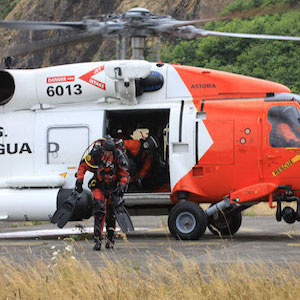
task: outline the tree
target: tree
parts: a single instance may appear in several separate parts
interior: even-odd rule
[[[300,48],[298,42],[276,41],[264,40],[218,37],[206,37],[188,41],[183,41],[177,40],[164,45],[162,51],[162,59],[166,62],[171,62],[217,69],[261,78],[281,83],[290,87],[293,92],[300,93]],[[299,36],[299,9],[285,13],[259,16],[243,19],[235,19],[231,21],[215,22],[211,22],[206,24],[205,28],[209,30],[233,32]],[[256,0],[244,1],[238,0],[228,5],[223,11],[228,12],[256,7],[264,7],[274,3],[274,0]],[[289,0],[275,1],[280,4],[287,2],[294,2]]]

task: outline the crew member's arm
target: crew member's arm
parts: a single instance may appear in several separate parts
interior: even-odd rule
[[[88,160],[89,163],[92,164],[94,163],[94,159],[92,158],[90,154],[86,157],[86,158],[82,160],[79,166],[77,173],[76,188],[76,189],[80,194],[83,190],[82,187],[84,176],[87,170],[93,172],[93,169],[86,163],[85,159]]]
[[[149,156],[145,154],[143,154],[142,159],[144,162],[140,170],[138,170],[136,174],[131,178],[131,182],[138,181],[136,180],[141,179],[142,180],[149,172],[151,168],[151,160]],[[127,151],[129,151],[132,155],[136,157],[140,151],[140,147],[142,146],[141,142],[137,140],[124,140],[124,145]]]
[[[133,181],[137,180],[139,177],[141,180],[148,174],[149,174],[151,167],[151,160],[149,156],[145,155],[144,159],[145,159],[144,163],[141,169],[141,170],[138,171],[135,175],[133,179]]]
[[[118,173],[118,186],[122,191],[124,193],[129,182],[129,178],[130,178],[128,170],[129,170],[129,165],[127,160],[123,153],[118,157],[117,161]]]
[[[87,170],[88,171],[93,172],[93,169],[86,163],[85,159],[83,159],[80,164],[77,172],[77,178],[83,180],[84,176]],[[89,162],[92,166],[94,163],[94,161],[92,157]]]
[[[136,140],[123,140],[125,149],[129,152],[134,156],[137,156],[139,152],[141,144],[140,141]]]

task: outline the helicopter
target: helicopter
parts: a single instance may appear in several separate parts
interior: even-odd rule
[[[13,56],[71,42],[100,38],[131,38],[132,59],[73,64],[27,70],[9,69],[12,58],[7,59],[7,69],[0,70],[0,221],[23,220],[50,220],[58,207],[67,200],[74,187],[76,173],[82,154],[93,142],[106,135],[113,137],[135,126],[135,133],[140,133],[139,139],[145,138],[145,133],[157,138],[159,149],[149,184],[134,190],[130,185],[125,197],[125,204],[131,215],[168,215],[168,226],[172,235],[183,240],[200,238],[208,227],[213,234],[232,235],[239,230],[242,220],[242,211],[260,202],[268,202],[271,208],[276,208],[276,221],[284,220],[290,224],[300,220],[300,163],[300,135],[299,112],[300,96],[292,93],[287,86],[265,80],[210,69],[146,61],[143,54],[145,38],[149,36],[173,36],[190,39],[201,36],[226,36],[236,38],[253,38],[300,41],[300,37],[217,32],[197,28],[193,25],[204,20],[179,21],[169,16],[154,15],[146,8],[133,8],[121,15],[110,15],[103,21],[85,19],[77,22],[0,21],[0,27],[24,30],[49,30],[62,29],[76,32],[75,36],[62,41],[34,42],[9,49]],[[90,218],[93,212],[92,195],[86,183],[83,194],[70,220],[77,221]],[[284,122],[290,131],[290,138],[283,142],[277,127]],[[289,206],[282,208],[282,202],[297,202],[296,210]],[[211,206],[204,211],[200,203],[207,203]],[[85,184],[93,175],[86,174]]]

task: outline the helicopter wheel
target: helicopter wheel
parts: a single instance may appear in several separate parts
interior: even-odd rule
[[[216,214],[209,217],[208,218],[208,227],[211,232],[215,235],[217,235],[226,236],[235,234],[239,229],[241,225],[242,221],[242,215],[240,211],[233,212],[229,213],[225,211],[221,212],[220,211]]]
[[[193,202],[188,201],[184,201],[179,203],[174,206],[170,212],[168,219],[168,226],[171,233],[175,238],[183,240],[196,240],[200,238],[204,233],[206,229],[207,225],[207,217],[205,213],[201,207],[197,204]]]

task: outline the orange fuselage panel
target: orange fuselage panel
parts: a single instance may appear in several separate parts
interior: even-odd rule
[[[176,191],[184,190],[189,192],[189,199],[200,202],[215,202],[236,191],[266,182],[270,185],[292,185],[294,189],[300,189],[300,163],[286,163],[293,158],[293,162],[297,162],[296,156],[297,149],[275,148],[271,147],[269,141],[269,134],[271,130],[271,125],[268,121],[268,109],[274,105],[291,105],[291,102],[266,102],[265,99],[268,94],[279,93],[291,93],[290,89],[283,85],[265,80],[219,71],[201,68],[174,65],[175,68],[191,94],[196,110],[206,113],[204,123],[212,139],[213,143],[208,150],[199,160],[189,173],[184,176],[174,187],[172,198],[176,201]],[[300,107],[298,103],[292,102],[294,106]]]
[[[265,97],[267,93],[278,93],[291,92],[289,88],[281,84],[265,80],[227,72],[195,67],[175,65],[174,68],[175,68],[193,97],[195,105],[200,109],[199,105],[202,104],[197,100],[201,99],[220,98],[234,98]]]

